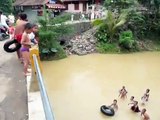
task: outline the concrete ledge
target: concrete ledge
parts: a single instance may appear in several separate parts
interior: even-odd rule
[[[26,78],[27,82],[27,86],[28,98],[28,114],[29,120],[45,120],[45,115],[43,109],[43,107],[41,98],[40,91],[36,91],[34,92],[35,91],[30,91],[30,87],[32,82],[32,76],[31,78],[32,74],[31,76],[27,76]]]
[[[5,120],[5,112],[0,109],[0,120]]]

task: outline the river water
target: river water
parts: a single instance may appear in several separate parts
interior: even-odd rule
[[[160,52],[141,52],[143,53],[125,54],[94,54],[83,56],[71,56],[65,59],[56,61],[42,62],[43,70],[43,74],[48,93],[49,95],[56,119],[57,120],[141,120],[140,113],[138,114],[134,113],[130,111],[130,106],[128,106],[130,96],[135,96],[135,100],[139,101],[139,105],[140,109],[145,108],[147,109],[147,113],[151,116],[151,120],[160,120],[160,113],[159,109],[160,101],[159,93],[160,89]],[[100,111],[100,106],[104,104],[109,105],[112,103],[113,99],[117,99],[119,108],[117,112],[114,117],[110,117],[103,115]],[[151,89],[150,90],[150,99],[146,105],[141,105],[141,97],[144,93],[147,88]],[[126,86],[128,92],[127,99],[123,100],[119,98],[118,99],[119,91],[122,86]]]

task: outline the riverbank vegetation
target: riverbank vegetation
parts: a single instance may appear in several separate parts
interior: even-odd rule
[[[40,56],[41,60],[46,60],[61,59],[66,57],[66,53],[62,46],[61,47],[59,38],[67,34],[68,35],[72,33],[73,31],[72,27],[69,25],[62,24],[58,25],[56,25],[58,20],[60,23],[65,22],[68,18],[68,14],[66,15],[60,16],[55,19],[49,20],[51,19],[47,19],[47,12],[42,19],[41,17],[40,21],[39,19],[39,24],[41,25],[39,34],[40,38],[39,47]]]
[[[12,13],[13,12],[13,8],[12,3],[15,1],[13,0],[1,0],[0,3],[0,9],[3,13],[8,14]]]
[[[48,60],[65,58],[69,54],[75,54],[82,55],[91,53],[95,52],[104,53],[121,53],[141,51],[152,50],[160,50],[160,9],[159,11],[160,1],[158,0],[151,0],[147,2],[143,0],[118,0],[120,1],[114,0],[107,0],[104,4],[107,10],[106,19],[98,19],[92,22],[92,25],[95,26],[92,31],[92,28],[88,32],[82,31],[78,34],[74,34],[73,38],[66,39],[69,35],[76,31],[72,29],[73,25],[67,24],[62,24],[67,21],[70,20],[71,14],[64,14],[59,16],[52,19],[47,19],[46,14],[43,16],[45,17],[38,22],[41,24],[40,33],[40,41],[39,45],[41,60]],[[61,45],[60,36],[62,39],[62,35],[65,40],[61,41],[69,44]],[[82,29],[79,26],[78,29]],[[83,29],[85,27],[82,25]]]
[[[160,13],[159,9],[160,5],[160,1],[158,0],[151,0],[147,1],[141,0],[135,1],[137,0],[125,0],[127,1],[121,0],[118,1],[114,0],[106,0],[104,5],[108,11],[106,19],[102,21],[101,25],[98,19],[98,22],[99,28],[96,34],[95,35],[97,39],[97,48],[98,52],[104,53],[113,52],[130,52],[146,50],[160,50],[160,21]]]

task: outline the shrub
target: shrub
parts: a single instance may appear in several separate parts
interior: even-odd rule
[[[55,24],[59,24],[63,23],[67,21],[70,21],[71,19],[71,13],[66,13],[55,17],[51,19],[50,20],[50,24],[54,25]]]
[[[47,60],[56,59],[60,59],[66,57],[65,51],[63,49],[59,44],[57,41],[57,38],[55,34],[51,31],[40,31],[40,35],[39,33],[40,37],[39,48],[41,60]]]
[[[116,44],[100,43],[98,43],[96,48],[98,52],[103,53],[114,53],[119,51],[119,49]]]
[[[125,10],[127,11],[124,11],[116,17],[115,18],[115,14],[113,12],[109,11],[107,12],[107,16],[103,23],[100,27],[96,35],[96,38],[100,41],[104,42],[111,43],[115,40],[116,36],[117,32],[118,34],[118,29],[122,27],[126,22],[127,20],[127,16],[129,11]]]
[[[99,29],[96,33],[95,36],[97,39],[97,41],[101,43],[101,42],[106,43],[108,42],[108,33],[107,35],[106,25],[104,24],[102,24]]]
[[[134,46],[135,40],[134,42],[133,35],[132,31],[125,31],[121,33],[119,37],[119,42],[121,47],[124,48],[128,50],[132,49]]]
[[[98,26],[102,24],[103,22],[103,20],[99,19],[97,19],[93,21],[92,24],[94,26]]]
[[[45,30],[44,31],[48,29],[47,26],[47,21],[43,18],[39,19],[38,21],[41,26],[41,29]]]
[[[64,25],[64,24],[56,26],[48,26],[49,23],[44,19],[40,19],[39,22],[41,24],[40,31],[40,40],[39,44],[40,56],[42,60],[48,60],[57,59],[61,59],[67,56],[66,55],[66,54],[59,42],[60,37],[71,34],[73,31],[72,27],[69,27],[72,25]]]
[[[64,24],[57,26],[53,26],[49,27],[49,30],[54,31],[52,32],[56,33],[58,38],[63,36],[67,36],[70,35],[74,33],[74,29],[72,25],[65,25]]]
[[[140,13],[135,12],[131,12],[128,17],[129,21],[128,22],[128,29],[130,29],[133,33],[136,38],[140,39],[144,38],[144,37],[147,33],[147,25],[145,16]]]

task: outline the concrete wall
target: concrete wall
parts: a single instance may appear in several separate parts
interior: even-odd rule
[[[73,12],[71,13],[83,12],[83,4],[85,3],[79,3],[79,10],[75,10],[74,7],[75,9],[75,5],[73,4],[68,4],[68,10],[64,11],[67,12]]]
[[[38,20],[39,16],[37,16],[37,10],[32,10],[32,8],[30,7],[23,7],[24,13],[26,13],[28,17],[28,20],[33,23],[37,21]]]
[[[74,37],[74,36],[82,34],[82,33],[87,31],[88,30],[92,28],[92,26],[91,22],[83,22],[79,23],[76,23],[70,26],[73,28],[73,33],[72,33],[69,35],[65,35],[60,37],[59,40],[61,41],[62,40],[66,40],[67,41]]]

